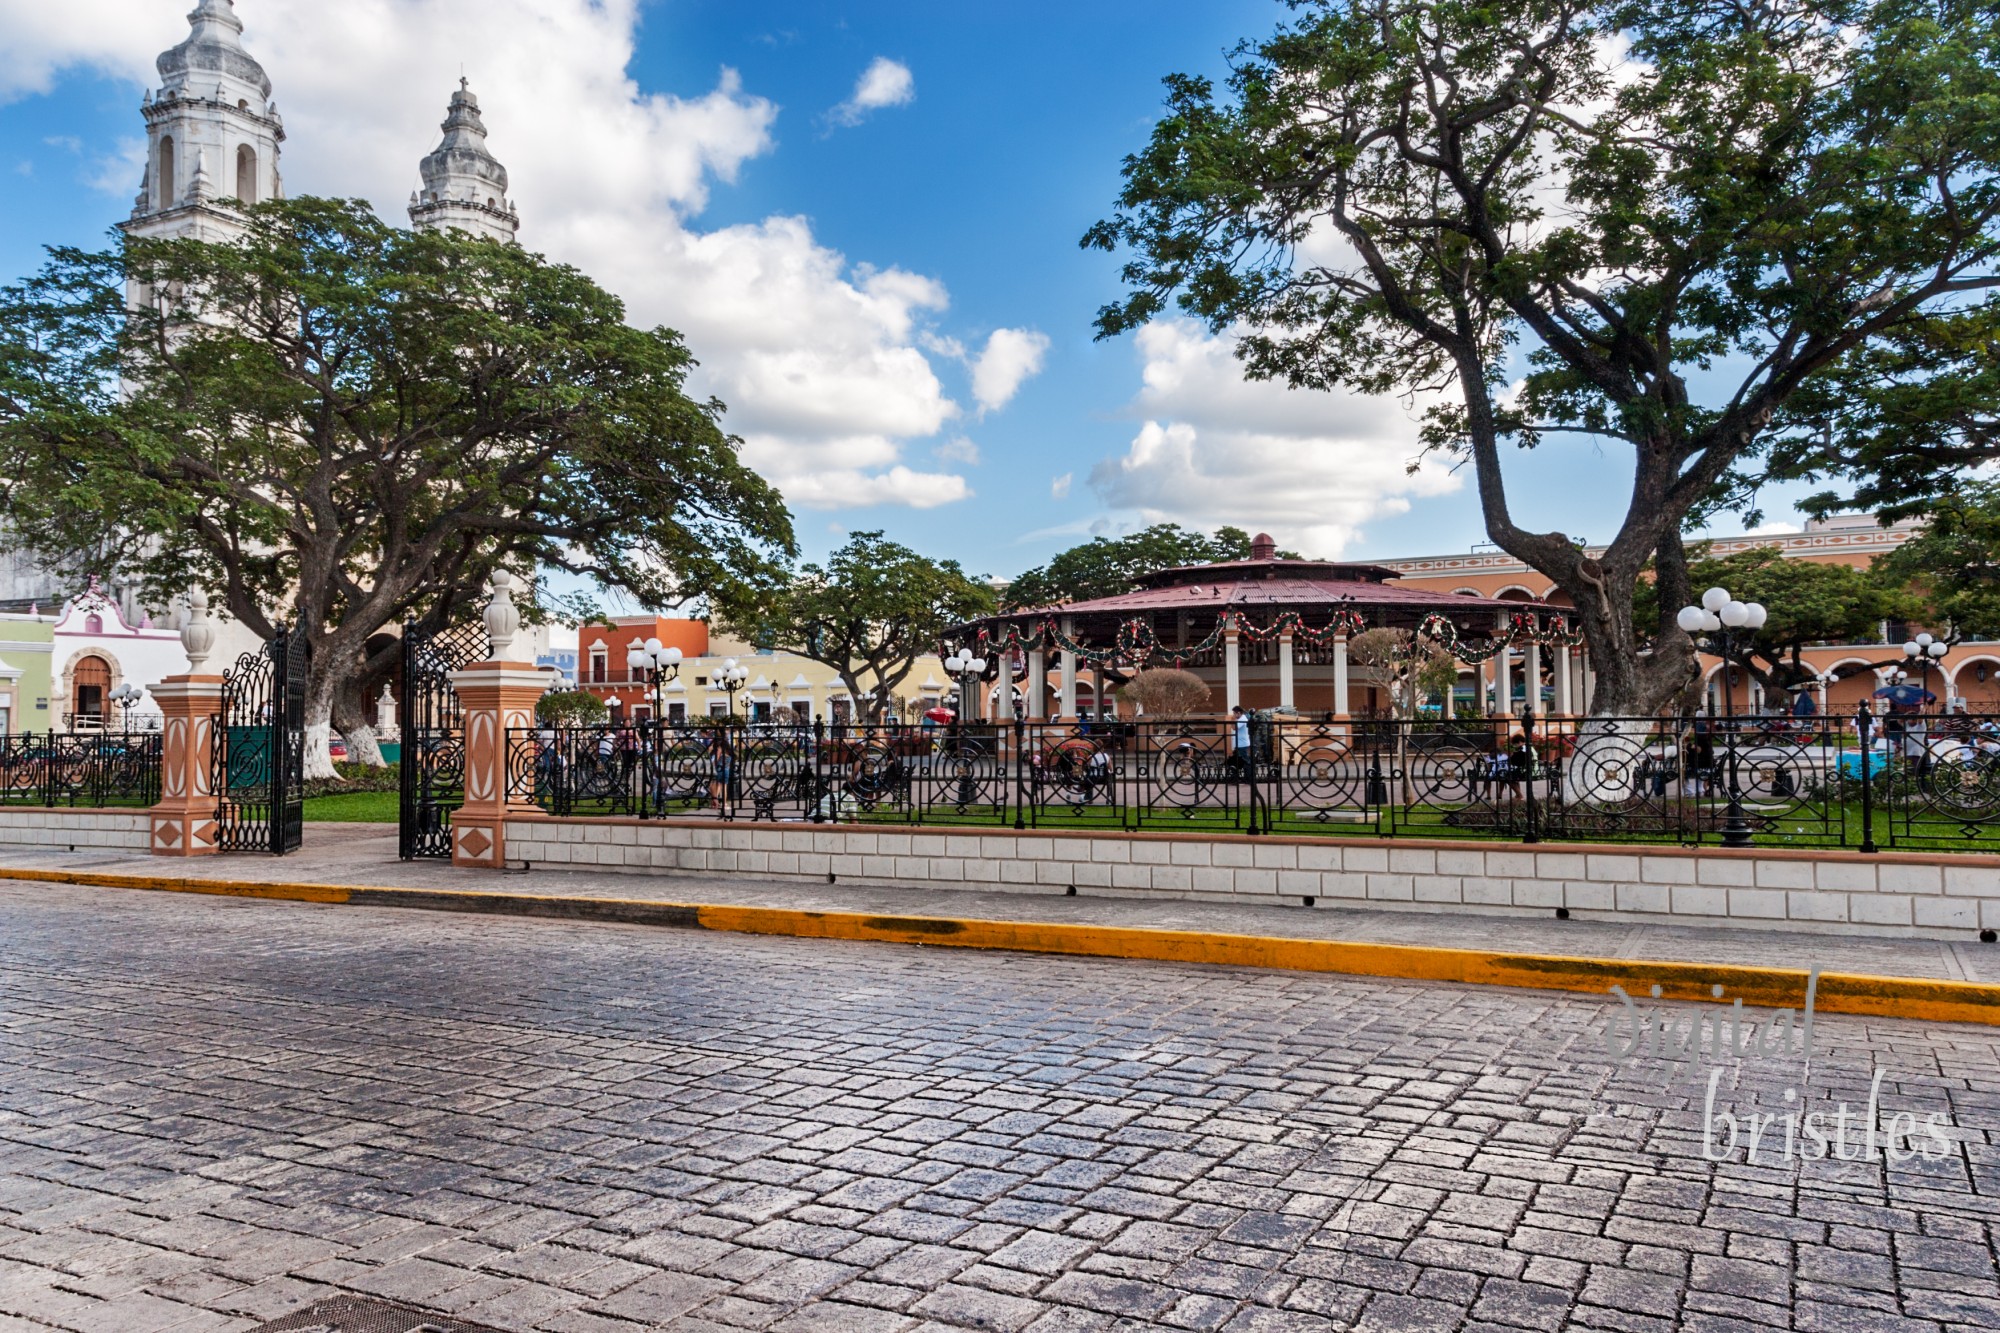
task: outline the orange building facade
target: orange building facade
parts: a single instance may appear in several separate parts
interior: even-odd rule
[[[1473,551],[1468,553],[1383,560],[1378,563],[1396,571],[1401,585],[1528,604],[1567,606],[1570,598],[1554,588],[1549,579],[1503,551]],[[1714,539],[1710,550],[1718,557],[1761,547],[1778,546],[1788,558],[1864,568],[1910,538],[1920,526],[1909,521],[1885,529],[1870,516],[1851,516],[1810,523],[1803,532]],[[1847,713],[1907,665],[1901,644],[1924,627],[1889,622],[1873,642],[1817,645],[1805,650],[1802,661],[1827,680],[1813,689],[1815,707]],[[1928,674],[1929,687],[1943,706],[2000,714],[2000,643],[1989,641],[1959,642]],[[1790,699],[1763,699],[1760,685],[1734,669],[1725,685],[1720,659],[1703,655],[1710,705],[1721,712],[1725,687],[1733,693],[1735,708],[1773,710],[1789,706]],[[1460,672],[1459,711],[1492,711],[1495,705],[1494,671],[1491,665]],[[1521,653],[1516,652],[1510,665],[1511,712],[1525,700]],[[1921,683],[1925,674],[1910,666],[1910,680]],[[1587,652],[1577,665],[1588,681]]]

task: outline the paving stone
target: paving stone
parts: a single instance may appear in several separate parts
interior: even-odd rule
[[[1824,1094],[1861,1103],[1872,1063],[1897,1068],[1904,1103],[1946,1109],[1980,1165],[1935,1171],[1718,1166],[1701,1158],[1699,1093],[1593,1063],[1612,1006],[1597,999],[1324,976],[763,939],[0,883],[0,1327],[229,1331],[301,1311],[332,1288],[378,1293],[516,1333],[712,1333],[723,1328],[878,1333],[1418,1329],[1828,1330],[1947,1333],[2000,1326],[1988,1148],[2000,1135],[1992,1031],[1822,1015]],[[1561,1059],[1535,1032],[1568,1031]]]

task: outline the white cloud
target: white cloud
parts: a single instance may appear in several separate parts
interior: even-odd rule
[[[1065,473],[1054,478],[1051,483],[1050,491],[1052,499],[1061,500],[1068,498],[1072,488],[1074,473]]]
[[[1398,399],[1289,390],[1281,384],[1245,380],[1228,338],[1211,337],[1190,322],[1162,320],[1139,331],[1136,344],[1144,360],[1142,389],[1132,406],[1145,421],[1124,455],[1098,463],[1089,475],[1092,488],[1111,509],[1137,512],[1146,522],[1176,522],[1205,529],[1224,524],[1273,533],[1282,544],[1322,558],[1336,558],[1369,519],[1407,511],[1411,499],[1457,490],[1461,479],[1433,465],[1407,471],[1419,451],[1416,416]]]
[[[972,366],[973,395],[982,412],[998,409],[1010,401],[1023,383],[1041,370],[1050,342],[1046,335],[1033,330],[1001,328],[990,334],[984,349]]]
[[[937,280],[889,265],[869,267],[817,242],[805,218],[780,216],[708,231],[694,225],[714,182],[732,182],[746,163],[773,150],[778,107],[723,68],[709,91],[688,97],[645,91],[627,76],[642,0],[348,0],[335,6],[240,0],[246,45],[270,73],[287,128],[283,167],[288,192],[368,197],[386,218],[399,221],[463,65],[470,78],[523,218],[523,243],[583,269],[626,299],[633,322],[677,327],[702,363],[693,386],[728,403],[727,427],[746,438],[745,457],[779,485],[795,507],[899,503],[928,508],[970,495],[963,476],[909,467],[901,453],[960,415],[925,355],[948,295]],[[153,58],[185,36],[184,6],[164,7],[154,0],[0,0],[0,101],[49,89],[60,70],[82,66],[134,82],[132,128],[138,130],[137,89],[154,85]],[[106,160],[106,186],[125,198],[137,191],[142,155],[127,141],[94,147]],[[873,106],[909,100],[912,84],[876,63],[855,90]]]
[[[956,436],[932,448],[932,454],[941,461],[959,462],[971,466],[979,465],[982,457],[980,449],[976,442],[964,436]]]
[[[839,125],[857,125],[870,111],[909,104],[915,97],[913,73],[905,64],[879,55],[871,62],[858,79],[850,97],[829,112],[829,118]]]

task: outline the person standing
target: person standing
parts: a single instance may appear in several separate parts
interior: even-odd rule
[[[1232,707],[1231,744],[1228,767],[1232,776],[1246,780],[1252,776],[1253,770],[1251,760],[1251,720],[1249,714],[1241,704]]]

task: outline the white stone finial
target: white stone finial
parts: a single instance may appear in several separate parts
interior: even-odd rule
[[[215,627],[208,615],[209,601],[204,591],[199,586],[191,587],[187,595],[188,615],[180,633],[184,649],[189,658],[189,674],[199,674],[213,648],[216,637]]]
[[[514,603],[512,589],[515,581],[512,574],[504,570],[495,570],[490,577],[491,596],[484,613],[484,621],[489,639],[491,660],[504,661],[520,628],[521,617]]]

